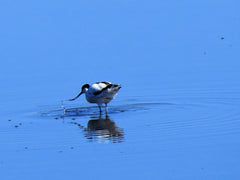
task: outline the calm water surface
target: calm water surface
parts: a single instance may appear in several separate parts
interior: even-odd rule
[[[141,92],[142,96],[123,97],[120,90],[118,97],[111,103],[108,116],[98,116],[98,106],[76,106],[65,102],[65,107],[69,107],[64,114],[61,104],[38,106],[25,106],[21,112],[12,108],[12,113],[3,116],[1,131],[1,150],[2,154],[1,165],[2,174],[9,180],[17,176],[23,178],[27,177],[39,179],[50,178],[74,178],[78,177],[96,179],[103,171],[107,171],[109,178],[117,175],[117,179],[137,177],[141,179],[154,178],[177,178],[193,178],[200,179],[204,178],[223,179],[231,177],[238,172],[239,166],[238,157],[239,153],[240,119],[239,107],[240,103],[240,89],[209,89],[181,89],[169,90],[164,93],[160,91],[155,95],[153,90],[150,96],[146,97],[148,93]],[[79,103],[85,99],[82,97]]]
[[[240,28],[239,21],[238,1],[206,1],[202,3],[189,1],[180,2],[176,1],[162,2],[158,1],[138,2],[111,2],[104,1],[91,3],[70,1],[73,3],[52,2],[30,3],[26,1],[20,2],[2,3],[0,12],[3,16],[3,27],[0,31],[2,35],[0,46],[1,69],[0,74],[1,87],[0,92],[1,99],[0,106],[1,112],[0,141],[0,179],[8,180],[17,179],[31,180],[52,179],[161,179],[169,180],[180,179],[203,179],[214,180],[239,179],[240,165],[240,91],[239,34]],[[73,102],[64,101],[78,94],[82,84],[95,82],[98,81],[109,81],[123,85],[118,95],[109,105],[109,115],[99,116],[98,107],[85,101],[84,96]],[[64,113],[63,105],[66,109]]]

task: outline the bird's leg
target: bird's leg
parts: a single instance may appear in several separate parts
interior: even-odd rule
[[[108,108],[107,107],[107,102],[105,105],[105,114],[107,115]]]
[[[101,105],[98,105],[99,109],[99,110],[100,116],[102,111],[101,110]]]

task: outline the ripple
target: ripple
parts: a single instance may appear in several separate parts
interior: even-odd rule
[[[89,106],[85,107],[79,107],[56,109],[40,111],[40,115],[44,117],[64,117],[83,116],[89,116],[99,114],[99,110],[97,106]],[[146,103],[136,103],[128,104],[113,106],[109,106],[109,109],[108,114],[113,114],[127,112],[141,111],[145,110],[149,110],[155,107],[155,106],[166,105],[175,105],[172,103],[148,103],[144,102]]]
[[[171,95],[172,102],[179,102],[172,108],[172,114],[168,113],[161,115],[165,119],[155,123],[156,126],[167,131],[168,135],[176,136],[176,134],[190,138],[202,137],[222,137],[226,135],[233,135],[240,134],[240,114],[239,110],[240,102],[240,91],[236,90],[216,89],[183,89],[180,91],[171,91],[168,96],[164,96],[167,98]]]
[[[144,102],[126,102],[119,105],[109,106],[109,115],[121,114],[125,113],[125,116],[115,116],[122,120],[126,123],[124,129],[130,129],[134,124],[134,128],[128,131],[128,135],[133,136],[135,132],[137,137],[138,129],[135,126],[137,122],[138,128],[142,129],[141,133],[148,132],[148,134],[138,136],[141,136],[140,140],[143,140],[143,136],[146,140],[157,138],[167,142],[169,139],[180,138],[185,138],[193,141],[200,138],[204,139],[212,137],[223,137],[227,135],[240,135],[240,114],[239,110],[240,102],[240,91],[235,90],[207,89],[183,89],[178,91],[176,90],[169,91],[168,94],[153,94]],[[68,117],[72,118],[79,117],[89,117],[99,115],[98,106],[88,106],[86,107],[74,107],[65,109],[65,114],[63,109],[52,109],[39,112],[42,117]],[[83,133],[88,141],[123,141],[118,138],[105,129],[91,131],[85,126]],[[124,121],[124,119],[129,117],[126,114],[131,115],[131,121]],[[91,121],[93,123],[98,123],[96,118]],[[139,101],[142,97],[138,97]]]

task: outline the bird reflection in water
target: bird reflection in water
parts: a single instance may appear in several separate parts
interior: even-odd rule
[[[101,116],[98,118],[91,119],[88,121],[87,128],[85,128],[85,132],[86,132],[85,136],[89,141],[93,141],[98,140],[96,141],[106,143],[110,142],[117,143],[123,142],[124,135],[123,130],[116,125],[115,122],[110,119],[108,115],[104,118],[102,118]]]

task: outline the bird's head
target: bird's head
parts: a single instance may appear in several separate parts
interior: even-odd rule
[[[88,88],[89,90],[90,85],[88,84],[84,84],[81,89],[81,92],[74,98],[73,99],[69,99],[69,101],[72,101],[76,99],[82,94],[86,92],[87,92]]]
[[[88,84],[84,84],[81,89],[81,93],[85,93],[89,88],[91,86]]]

